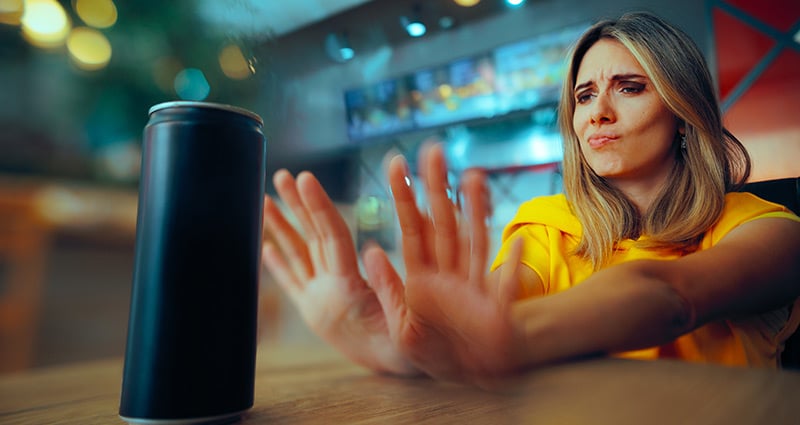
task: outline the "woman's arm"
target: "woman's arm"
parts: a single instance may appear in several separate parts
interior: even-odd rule
[[[746,223],[731,232],[713,248],[688,255],[673,261],[644,260],[621,264],[600,271],[570,290],[550,296],[519,301],[513,307],[513,322],[524,336],[526,357],[531,364],[535,364],[592,353],[616,352],[663,344],[708,322],[741,315],[756,314],[788,304],[800,295],[800,223],[778,218],[763,218]]]
[[[376,250],[365,253],[366,272],[384,311],[391,339],[401,353],[419,368],[433,377],[479,383],[488,378],[513,373],[523,368],[589,354],[615,352],[663,344],[709,321],[741,314],[762,312],[783,305],[800,295],[800,266],[796,260],[800,247],[800,223],[775,218],[754,220],[734,230],[713,248],[670,261],[636,261],[603,269],[572,289],[553,295],[516,300],[515,293],[522,278],[541,288],[537,274],[520,263],[522,245],[517,240],[504,263],[488,279],[483,272],[487,262],[488,240],[485,219],[489,211],[485,177],[478,172],[465,174],[463,182],[467,215],[461,218],[448,196],[446,169],[442,148],[435,146],[421,154],[420,163],[432,220],[418,209],[402,157],[390,163],[390,179],[403,237],[403,251],[407,275],[405,285],[386,273],[386,255]]]

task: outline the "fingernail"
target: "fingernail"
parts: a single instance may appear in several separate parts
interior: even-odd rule
[[[407,186],[411,188],[413,181],[411,177],[411,172],[410,167],[404,156],[400,155],[399,156],[402,163],[404,171],[404,180]]]

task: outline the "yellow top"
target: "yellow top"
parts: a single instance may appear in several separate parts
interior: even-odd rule
[[[800,298],[790,305],[761,314],[736,319],[709,323],[665,345],[618,354],[624,357],[649,359],[660,358],[676,358],[689,361],[708,362],[729,365],[740,365],[778,367],[784,342],[800,325]],[[510,246],[507,242],[514,236],[521,236],[525,242],[522,262],[539,274],[546,294],[558,293],[580,283],[593,273],[591,262],[572,254],[582,234],[582,227],[563,194],[534,198],[522,204],[516,215],[503,231],[501,248],[491,268],[495,269],[502,263]],[[735,227],[753,219],[768,217],[786,218],[800,222],[799,218],[783,206],[765,201],[749,193],[728,193],[721,219],[705,235],[698,250],[708,249],[716,244]],[[619,242],[608,266],[638,259],[674,259],[681,255],[636,248],[632,239]],[[523,288],[523,295],[530,296],[530,288]]]

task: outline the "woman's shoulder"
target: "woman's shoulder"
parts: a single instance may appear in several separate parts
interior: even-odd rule
[[[767,201],[750,193],[744,192],[732,192],[725,195],[725,205],[722,214],[716,224],[707,233],[706,237],[713,245],[734,228],[745,223],[756,219],[774,217],[783,218],[800,222],[800,218],[782,205]]]
[[[538,224],[556,228],[564,232],[574,234],[580,234],[581,226],[564,194],[559,194],[536,197],[522,203],[518,209],[516,215],[508,225],[518,227],[516,226],[531,224]]]
[[[777,216],[785,216],[788,218],[798,217],[789,210],[789,209],[782,205],[765,200],[753,194],[746,192],[731,192],[726,194],[725,199],[725,206],[723,210],[723,219],[727,218],[748,220],[759,217],[766,214],[775,215],[772,213],[777,213]]]

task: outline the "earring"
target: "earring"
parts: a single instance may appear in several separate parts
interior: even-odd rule
[[[686,150],[687,147],[686,136],[685,134],[681,134],[681,145],[680,143],[681,149]]]

